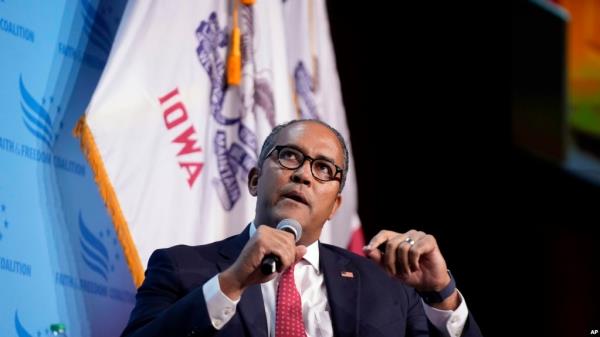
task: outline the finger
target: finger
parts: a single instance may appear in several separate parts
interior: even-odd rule
[[[394,232],[386,230],[382,230],[376,234],[371,240],[367,246],[369,250],[371,250],[375,249],[390,238],[393,237],[399,234]]]
[[[412,229],[405,233],[400,244],[398,248],[398,261],[400,273],[403,278],[407,278],[410,276],[411,272],[415,271],[414,267],[411,267],[411,262],[409,261],[409,257],[414,250],[413,248],[416,243],[425,233]]]
[[[281,242],[288,242],[293,245],[295,242],[295,238],[293,234],[286,231],[276,229],[265,225],[261,225],[257,230],[257,234],[258,234],[272,240],[277,240]]]
[[[386,241],[385,246],[385,252],[383,255],[383,265],[386,270],[392,275],[396,275],[397,271],[397,251],[402,239],[402,235],[396,235]]]
[[[295,254],[296,252],[295,258],[295,262],[297,262],[303,258],[307,251],[307,247],[303,245],[300,245],[295,247]]]
[[[280,257],[281,265],[281,269],[284,270],[295,262],[297,261],[298,253],[302,253],[300,259],[304,255],[306,247],[303,251],[298,252],[297,247],[294,245],[283,244],[280,248],[275,254]]]
[[[367,258],[371,259],[373,261],[378,264],[380,264],[383,256],[382,252],[378,249],[370,249],[369,246],[366,246],[362,248]]]
[[[420,270],[419,260],[424,250],[427,243],[425,243],[427,235],[423,232],[419,231],[414,234],[413,239],[415,243],[408,251],[408,264],[411,272],[414,272]]]
[[[406,236],[407,237],[403,237],[402,241],[399,243],[397,251],[397,262],[399,273],[401,277],[405,278],[409,276],[411,271],[410,271],[408,259],[408,253],[412,246],[407,240],[410,237]]]
[[[407,232],[403,234],[398,235],[395,239],[397,247],[396,252],[396,263],[398,271],[401,275],[399,276],[404,276],[410,271],[408,265],[408,250],[411,248],[407,241],[413,237],[416,231],[412,229]]]
[[[281,263],[279,270],[285,269],[295,261],[296,253],[295,243],[292,234],[265,226],[260,226],[255,236],[257,236],[257,242],[260,248],[263,253],[261,259],[268,255],[276,255]]]
[[[278,271],[280,272],[286,269],[292,265],[292,264],[296,263],[301,260],[306,253],[307,251],[307,247],[303,245],[297,245],[299,246],[294,246],[294,257],[291,263],[289,264],[284,264],[282,261],[282,268]]]

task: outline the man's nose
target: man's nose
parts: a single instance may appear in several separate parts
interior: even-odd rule
[[[312,174],[311,171],[311,163],[309,160],[305,160],[303,164],[299,167],[293,171],[291,178],[293,182],[308,185],[312,184],[311,183]]]

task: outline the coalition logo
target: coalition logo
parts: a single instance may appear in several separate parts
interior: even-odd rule
[[[81,259],[86,268],[83,268],[104,281],[98,282],[87,277],[81,276],[84,272],[80,271],[75,275],[59,271],[55,272],[55,281],[57,285],[90,295],[108,298],[113,300],[130,304],[135,303],[135,294],[128,290],[114,287],[109,284],[109,276],[115,272],[115,263],[121,259],[119,252],[117,248],[119,244],[115,234],[110,228],[99,230],[96,235],[93,230],[86,224],[80,210],[78,217],[78,222],[80,234]],[[114,277],[110,282],[121,284],[125,280]]]
[[[21,73],[19,77],[20,104],[23,124],[28,132],[41,142],[33,147],[7,138],[0,137],[0,150],[9,152],[24,158],[53,166],[64,171],[84,177],[85,175],[86,167],[78,162],[58,155],[53,153],[52,149],[59,136],[63,131],[63,123],[64,111],[61,110],[61,105],[55,103],[54,96],[44,97],[40,100],[36,100],[27,87]]]
[[[14,326],[17,337],[30,337],[37,336],[35,337],[48,336],[56,336],[54,330],[54,326],[56,326],[59,324],[49,324],[44,328],[35,329],[35,333],[30,333],[31,329],[32,328],[26,329],[19,316],[18,310],[15,310],[14,319]]]
[[[31,329],[26,329],[24,325],[20,320],[18,310],[15,310],[14,319],[15,332],[18,337],[31,337],[35,336],[39,337],[44,336],[55,336],[49,328],[40,328],[35,330],[35,333],[30,333]],[[50,326],[50,324],[47,325]]]
[[[87,37],[87,41],[78,41],[76,45],[71,44],[67,41],[62,41],[58,42],[58,52],[67,57],[99,70],[103,69],[111,49],[117,27],[120,19],[118,10],[114,10],[112,4],[102,5],[95,9],[89,1],[85,0],[81,0],[80,3],[82,23],[82,29]]]
[[[109,274],[115,270],[115,267],[105,243],[102,241],[111,241],[113,246],[118,246],[118,241],[114,234],[113,236],[110,229],[102,230],[96,236],[86,225],[80,211],[78,218],[80,234],[81,256],[85,264],[92,272],[101,277],[107,282]],[[120,257],[118,253],[115,253],[114,258],[119,259]]]
[[[15,330],[17,334],[18,337],[32,337],[32,333],[31,335],[25,328],[21,322],[19,318],[18,312],[19,311],[15,310],[15,319],[14,317]],[[41,335],[40,331],[39,333],[38,331],[38,336]]]
[[[54,106],[54,97],[43,98],[41,103],[36,100],[27,88],[23,80],[22,74],[19,78],[19,86],[21,97],[20,105],[21,105],[23,121],[26,128],[32,135],[51,148],[57,139],[60,131],[63,126],[61,122],[57,131],[56,129],[53,120],[48,110],[43,106],[45,105],[54,110],[54,121],[59,120],[58,116],[61,112],[61,108],[60,105]]]
[[[89,1],[81,0],[82,9],[81,14],[83,18],[83,29],[88,36],[90,42],[107,56],[109,54],[112,44],[114,34],[105,16],[109,16],[112,11],[112,7],[109,6],[100,11],[95,10]]]

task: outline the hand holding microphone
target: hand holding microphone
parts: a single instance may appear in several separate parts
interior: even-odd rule
[[[273,254],[269,254],[262,260],[261,267],[261,272],[265,275],[271,275],[277,271],[281,271],[281,260],[277,255]],[[294,235],[295,242],[299,241],[302,235],[302,227],[296,220],[292,219],[283,219],[277,225],[276,229],[280,230],[285,231]]]
[[[279,222],[276,228],[265,226],[258,226],[253,236],[248,241],[235,261],[231,266],[218,275],[221,289],[229,298],[234,300],[240,297],[242,292],[250,285],[268,282],[276,276],[275,272],[286,268],[302,257],[306,252],[306,247],[302,245],[296,246],[296,242],[302,237],[302,227],[295,219],[284,219]]]

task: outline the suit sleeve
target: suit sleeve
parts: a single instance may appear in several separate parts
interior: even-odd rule
[[[436,330],[434,326],[428,320],[425,314],[419,295],[411,288],[405,288],[408,301],[407,303],[408,307],[407,313],[406,336],[415,337],[436,337],[441,336],[440,332]]]
[[[481,331],[472,314],[470,312],[466,322],[466,323],[463,329],[463,331],[461,337],[482,337],[482,335]]]
[[[409,299],[408,304],[407,329],[406,336],[419,337],[442,337],[446,335],[436,328],[426,317],[421,300],[416,291],[412,291],[408,296]],[[482,334],[472,314],[469,312],[466,322],[462,331],[461,337],[482,337]]]
[[[157,250],[152,255],[149,261],[145,279],[137,293],[135,306],[132,312],[127,326],[123,332],[122,337],[180,336],[212,336],[218,332],[212,325],[207,309],[202,287],[200,286],[186,294],[179,277],[177,268],[172,261],[165,250]]]

